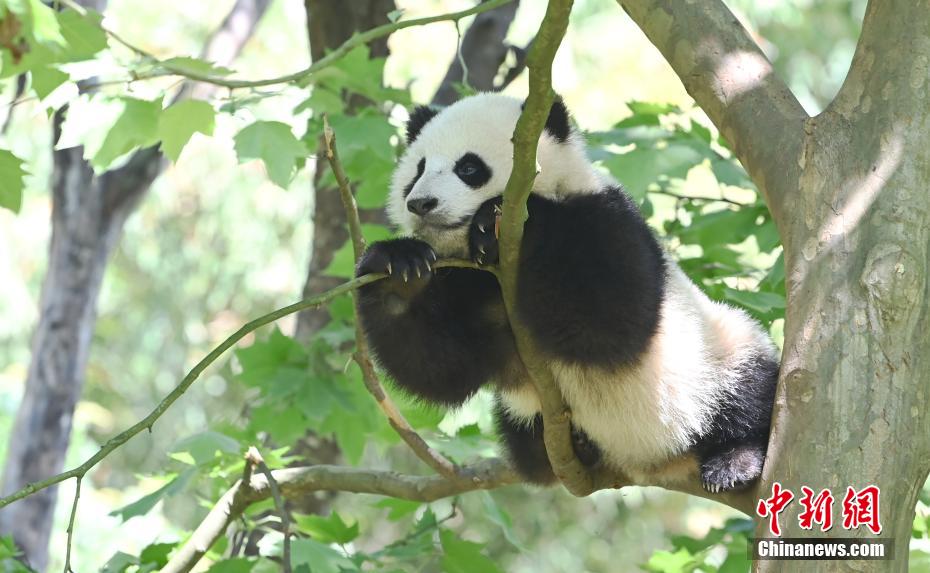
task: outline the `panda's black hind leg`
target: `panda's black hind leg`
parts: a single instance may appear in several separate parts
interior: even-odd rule
[[[761,475],[763,465],[766,453],[766,444],[760,441],[731,444],[722,444],[703,453],[700,458],[700,472],[702,484],[705,490],[714,493],[744,489]]]

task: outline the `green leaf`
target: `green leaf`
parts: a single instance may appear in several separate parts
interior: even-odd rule
[[[306,81],[311,81],[316,85],[321,85],[334,93],[341,93],[345,91],[362,95],[372,101],[392,101],[399,104],[406,105],[411,102],[408,91],[383,87],[383,73],[386,58],[370,58],[368,46],[360,46],[352,50],[336,63],[321,70]]]
[[[66,40],[62,35],[59,22],[55,15],[55,11],[40,0],[28,0],[32,18],[32,33],[35,39],[41,43],[62,47],[66,46]]]
[[[296,517],[296,521],[300,529],[322,543],[336,543],[343,544],[348,543],[359,536],[359,527],[357,522],[349,526],[337,512],[333,511],[331,515],[327,518],[316,515],[301,515]]]
[[[705,155],[690,146],[684,145],[670,145],[663,149],[644,149],[638,148],[621,155],[616,155],[602,162],[621,183],[635,200],[639,201],[644,197],[649,185],[656,182],[661,178],[684,178],[690,169],[704,159]]]
[[[188,452],[198,465],[211,461],[219,454],[227,453],[232,454],[237,454],[242,450],[238,441],[224,434],[213,431],[207,431],[190,436],[179,441],[171,447],[170,452]]]
[[[339,447],[350,464],[357,465],[361,460],[367,441],[367,435],[369,428],[360,424],[361,416],[357,418],[347,415],[342,411],[336,415],[330,416],[322,427],[324,431],[333,433]]]
[[[422,502],[412,501],[400,499],[386,498],[374,504],[376,507],[389,509],[388,519],[392,521],[396,521],[417,511],[423,504]]]
[[[238,557],[215,562],[207,571],[207,573],[249,573],[257,563],[256,561],[245,558]]]
[[[709,145],[711,143],[712,137],[710,130],[692,119],[690,125],[691,129],[690,133],[695,137]]]
[[[65,61],[71,62],[89,59],[99,52],[107,47],[107,37],[101,26],[102,20],[102,14],[89,8],[84,16],[73,10],[68,9],[57,14],[59,26],[68,46],[64,53]]]
[[[270,180],[280,187],[287,188],[295,173],[299,160],[303,160],[308,153],[303,143],[296,138],[287,124],[273,121],[257,121],[240,131],[234,138],[236,151],[240,162],[252,159],[259,159],[263,161]]]
[[[721,184],[746,188],[753,188],[754,186],[743,168],[736,160],[722,159],[711,161],[711,169],[714,174],[717,181]]]
[[[774,221],[769,216],[756,231],[756,238],[760,251],[765,252],[770,252],[781,244],[781,239]]]
[[[398,21],[402,17],[404,10],[391,10],[387,15],[388,20],[393,23]]]
[[[194,133],[201,133],[207,135],[212,135],[215,122],[215,113],[213,107],[205,101],[191,100],[185,100],[172,105],[163,111],[160,117],[157,136],[162,142],[161,148],[167,157],[176,162],[183,149]]]
[[[353,245],[350,238],[335,252],[329,266],[323,271],[325,275],[343,278],[352,278],[355,273],[355,262]],[[362,224],[362,234],[368,244],[387,239],[392,235],[391,231],[386,226],[373,224]]]
[[[666,551],[658,551],[653,554],[645,566],[645,570],[655,573],[687,573],[693,571],[699,563],[696,563],[693,555],[686,549],[682,548],[674,553]]]
[[[225,76],[234,72],[234,70],[220,66],[208,61],[202,59],[191,57],[174,57],[161,62],[162,66],[171,71],[178,72],[182,75]]]
[[[12,535],[0,537],[0,572],[7,573],[35,573],[32,569],[27,566],[19,559],[23,557],[23,552],[20,551],[13,539]]]
[[[527,551],[526,547],[518,540],[515,534],[512,521],[510,516],[496,500],[491,492],[485,491],[482,494],[485,516],[500,527],[505,539],[513,546],[522,551]]]
[[[176,494],[182,491],[194,474],[194,468],[189,468],[155,491],[146,495],[134,502],[110,512],[109,515],[114,516],[119,516],[123,522],[127,521],[133,517],[147,514],[160,500],[167,496]]]
[[[11,152],[6,150],[0,149],[0,207],[8,209],[15,213],[19,212],[22,202],[22,194],[24,187],[24,175],[27,173],[23,167],[23,161],[17,157]]]
[[[274,403],[254,407],[251,412],[249,428],[256,433],[265,432],[277,443],[293,443],[303,435],[307,426],[298,408],[291,406],[284,406]]]
[[[737,209],[728,209],[695,215],[692,224],[682,229],[677,236],[685,244],[699,244],[706,248],[711,245],[740,243],[756,230],[756,221],[761,213],[760,209],[744,207]]]
[[[171,552],[178,544],[176,543],[155,543],[149,545],[143,549],[139,556],[139,561],[141,565],[152,565],[158,568],[164,567],[168,561],[168,556]]]
[[[395,153],[394,146],[390,144],[391,137],[397,135],[397,131],[384,115],[370,112],[352,116],[338,115],[329,118],[332,128],[338,139],[338,145],[340,157],[347,167],[360,159],[371,160],[372,155],[393,163],[395,159]]]
[[[292,338],[284,335],[276,326],[265,341],[257,341],[248,347],[236,350],[235,355],[242,369],[238,378],[248,385],[259,386],[266,380],[272,376],[283,366],[288,365],[296,367],[304,367],[308,359],[307,351],[302,345]]]
[[[122,98],[124,105],[123,111],[106,135],[103,142],[91,161],[96,171],[104,171],[118,158],[138,147],[147,147],[157,142],[157,137],[159,118],[162,108],[161,98],[154,101],[150,101],[131,98]]]
[[[680,112],[680,108],[676,104],[635,101],[630,101],[625,105],[632,111],[634,115],[648,115],[657,116]]]
[[[473,573],[477,571],[484,573],[502,573],[496,564],[480,552],[484,545],[459,539],[455,533],[450,530],[440,530],[440,539],[443,549],[442,568],[447,573]]]
[[[741,291],[726,287],[724,293],[726,299],[757,313],[762,315],[766,315],[776,310],[780,311],[785,309],[785,297],[774,293],[768,292]]]
[[[312,539],[294,539],[291,544],[291,561],[296,571],[299,566],[307,566],[312,573],[340,573],[344,568],[355,572],[357,569],[352,562],[336,550]]]
[[[138,559],[134,556],[118,551],[104,564],[100,571],[102,573],[123,573],[132,566],[138,564]]]
[[[71,77],[66,73],[53,66],[41,66],[31,70],[32,87],[40,100],[45,99],[48,95],[65,82]]]

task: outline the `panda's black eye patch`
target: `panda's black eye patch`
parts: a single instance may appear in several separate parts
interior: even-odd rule
[[[470,152],[463,155],[456,163],[453,170],[456,175],[466,184],[475,189],[479,188],[486,184],[490,179],[492,175],[491,170],[483,160],[476,154]]]
[[[408,184],[403,191],[403,195],[405,199],[408,196],[412,190],[413,187],[419,179],[423,174],[425,169],[425,158],[421,158],[417,165],[417,171],[415,176]]]

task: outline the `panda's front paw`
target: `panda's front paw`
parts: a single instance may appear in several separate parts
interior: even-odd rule
[[[356,276],[375,273],[385,273],[391,276],[388,280],[397,281],[407,284],[425,283],[431,277],[433,270],[433,264],[439,259],[430,245],[418,239],[406,238],[401,238],[373,243],[365,252],[359,260],[356,271]]]
[[[474,215],[469,230],[469,250],[471,259],[480,264],[487,265],[496,264],[499,259],[498,236],[498,228],[501,211],[502,197],[497,197],[485,202]]]

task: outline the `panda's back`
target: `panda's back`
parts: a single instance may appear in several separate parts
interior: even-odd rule
[[[760,352],[774,356],[774,350],[759,326],[741,311],[709,300],[672,261],[668,261],[666,287],[657,331],[637,363],[613,371],[551,360],[550,367],[572,413],[573,424],[582,429],[600,448],[605,462],[632,475],[651,475],[686,452],[708,430],[721,404],[737,391],[737,375],[745,361],[756,359]],[[538,397],[529,383],[500,390],[501,401],[514,416],[529,421],[540,411]]]

